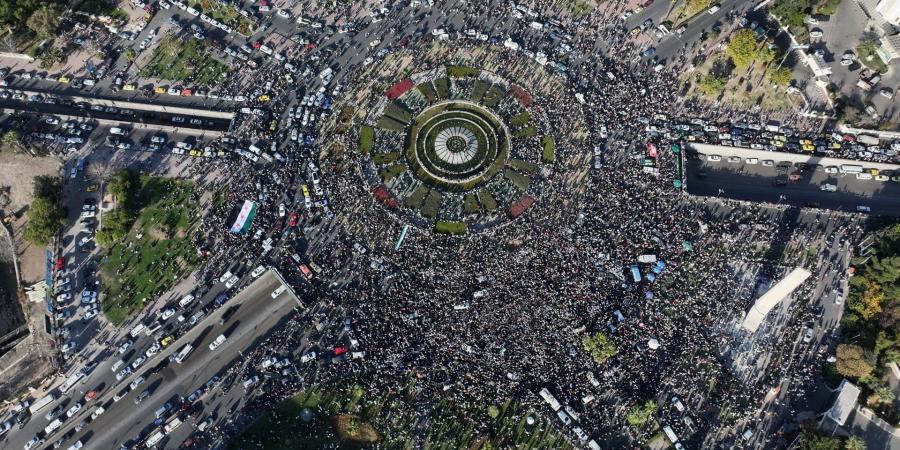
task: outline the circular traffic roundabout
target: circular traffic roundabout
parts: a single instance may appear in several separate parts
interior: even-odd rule
[[[497,73],[477,68],[457,66],[440,66],[393,82],[385,91],[371,90],[365,118],[354,126],[356,152],[364,180],[375,201],[401,220],[421,228],[449,234],[463,234],[485,230],[508,222],[526,214],[546,191],[556,165],[556,132],[547,112],[534,100],[537,94]]]

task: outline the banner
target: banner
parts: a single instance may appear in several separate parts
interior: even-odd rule
[[[230,230],[231,233],[242,234],[247,232],[250,228],[257,209],[257,205],[255,202],[245,201],[235,221]]]

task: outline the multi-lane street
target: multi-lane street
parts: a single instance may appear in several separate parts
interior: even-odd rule
[[[126,441],[135,441],[156,419],[153,411],[168,402],[174,408],[164,416],[177,415],[191,393],[199,388],[212,389],[222,383],[239,385],[245,380],[225,379],[225,370],[242,362],[241,353],[256,347],[270,331],[289,318],[300,305],[299,301],[289,289],[273,299],[271,294],[283,284],[274,271],[267,271],[222,306],[214,310],[180,337],[150,357],[129,377],[116,381],[116,371],[110,369],[120,359],[129,364],[157,342],[158,338],[140,333],[135,337],[124,337],[98,352],[91,360],[95,367],[67,393],[34,415],[22,429],[10,434],[4,444],[19,449],[35,435],[50,444],[62,438],[67,446],[78,440],[92,448],[116,448]],[[50,421],[43,416],[58,406],[63,411],[81,401],[82,409],[66,420],[60,428],[48,434],[43,431]],[[203,406],[210,399],[204,398],[190,409],[194,417],[222,415],[213,406]],[[169,360],[169,356],[182,350],[186,344],[195,348],[181,364]],[[212,291],[189,306],[208,304],[218,295]],[[134,344],[122,354],[115,349],[125,340],[133,340]],[[214,350],[210,350],[209,344],[222,334],[227,338]],[[99,392],[97,398],[85,402],[84,395],[91,391]],[[135,399],[146,388],[150,396],[136,404]],[[89,417],[102,406],[106,411],[93,419]],[[128,385],[137,379],[144,379],[134,390]],[[206,385],[216,375],[220,380]],[[113,397],[127,393],[116,401]],[[193,423],[184,427],[189,428],[200,422]],[[178,314],[187,314],[188,309]],[[57,417],[66,417],[64,412]]]

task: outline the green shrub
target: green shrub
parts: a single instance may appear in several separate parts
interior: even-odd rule
[[[485,190],[482,190],[477,192],[478,199],[482,206],[486,210],[493,211],[497,209],[497,202],[489,192]]]
[[[405,130],[406,124],[388,116],[383,116],[378,119],[377,126],[380,128],[388,131],[392,131],[401,132]]]
[[[474,85],[473,90],[469,99],[474,102],[480,102],[482,98],[489,88],[490,88],[491,84],[482,80],[477,80]]]
[[[555,159],[555,142],[552,136],[547,135],[542,138],[542,161],[549,163],[553,163]]]
[[[406,106],[401,103],[397,102],[393,102],[387,106],[385,110],[383,115],[395,119],[400,122],[405,123],[409,123],[411,118],[411,114],[409,110]]]
[[[514,184],[520,191],[526,191],[530,184],[530,178],[515,171],[511,169],[504,169],[504,177]]]
[[[390,152],[388,153],[378,153],[373,156],[373,161],[375,165],[383,165],[395,162],[401,157],[401,152]]]
[[[522,128],[514,132],[514,137],[532,137],[536,136],[538,131],[536,127],[532,126]]]
[[[457,78],[468,77],[476,77],[480,73],[479,69],[471,67],[459,66],[447,66],[447,76]]]
[[[582,342],[584,350],[590,353],[592,357],[597,364],[601,364],[610,358],[616,355],[617,351],[615,344],[610,341],[606,335],[601,332],[598,332],[592,335],[586,335],[582,338]]]
[[[367,126],[360,127],[359,136],[358,152],[362,154],[368,154],[372,150],[374,143],[374,128]]]
[[[425,198],[429,191],[429,189],[424,184],[419,184],[413,192],[406,198],[405,203],[408,208],[415,209],[419,209],[422,205]]]
[[[510,126],[515,127],[519,127],[523,126],[528,123],[530,119],[530,115],[528,111],[523,111],[518,114],[510,118],[508,122]]]
[[[468,227],[467,223],[463,222],[438,221],[435,225],[434,231],[438,233],[447,234],[458,235],[462,235],[467,233]]]
[[[497,105],[506,95],[506,91],[497,85],[492,85],[491,87],[484,96],[482,100],[482,104],[489,107],[493,107]]]
[[[388,167],[380,171],[380,176],[382,180],[386,183],[407,170],[406,164],[399,163]]]
[[[429,101],[427,102],[433,102],[437,99],[435,91],[433,87],[430,82],[425,82],[427,83],[422,83],[417,86],[417,88],[422,95]]]
[[[467,193],[464,198],[463,209],[466,214],[474,214],[479,212],[480,208],[477,200],[475,195],[471,193]]]
[[[440,210],[442,198],[442,194],[438,191],[432,189],[428,194],[421,209],[422,216],[432,219],[436,218]]]
[[[519,171],[529,174],[534,174],[539,168],[537,164],[527,161],[519,159],[512,159],[508,162],[510,166]]]
[[[437,94],[440,99],[449,99],[449,80],[446,78],[441,78],[433,81],[434,87],[436,90]]]

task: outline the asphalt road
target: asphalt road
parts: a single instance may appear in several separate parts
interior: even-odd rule
[[[129,116],[105,112],[94,111],[89,109],[59,104],[51,104],[32,102],[24,102],[9,99],[0,101],[0,108],[7,108],[29,113],[44,115],[64,115],[80,117],[85,120],[98,119],[117,121],[124,124],[133,123],[138,123],[150,125],[156,124],[171,127],[175,126],[181,128],[223,131],[228,129],[231,121],[223,119],[211,118],[199,118],[202,122],[198,124],[191,124],[190,120],[195,118],[177,114],[145,111],[135,111],[134,115]],[[179,123],[173,122],[173,117],[184,117],[184,122]]]
[[[697,195],[730,198],[739,200],[788,204],[800,207],[817,205],[818,208],[849,212],[857,212],[857,206],[869,206],[872,215],[900,217],[900,183],[869,180],[857,180],[853,175],[829,174],[822,171],[798,173],[802,177],[796,182],[788,182],[783,186],[773,186],[774,179],[787,179],[786,175],[778,175],[776,168],[759,165],[731,164],[724,161],[715,162],[690,160],[687,165],[687,192]],[[838,192],[822,192],[820,186],[826,183],[837,185]]]

